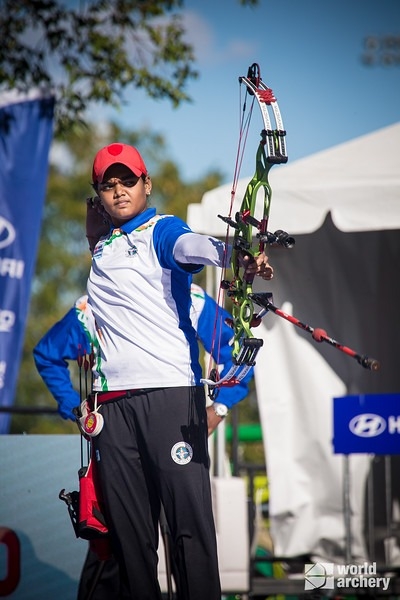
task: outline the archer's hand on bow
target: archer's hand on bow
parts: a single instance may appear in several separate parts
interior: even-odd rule
[[[245,276],[254,276],[256,275],[261,277],[265,280],[272,280],[274,272],[273,267],[268,263],[268,258],[263,251],[257,256],[254,257],[248,254],[239,254],[239,260],[241,264],[245,271]]]

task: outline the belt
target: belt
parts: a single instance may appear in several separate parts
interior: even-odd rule
[[[124,398],[129,398],[139,391],[138,389],[133,389],[129,390],[118,390],[106,392],[99,392],[90,394],[90,401],[94,402],[97,393],[97,403],[99,404],[113,400],[116,400]]]

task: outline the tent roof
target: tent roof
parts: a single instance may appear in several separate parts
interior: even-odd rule
[[[330,211],[336,227],[343,231],[361,231],[391,229],[400,229],[400,122],[286,165],[273,166],[269,178],[272,190],[271,213],[269,230],[283,229],[292,234],[310,233],[319,229]],[[200,203],[188,205],[187,222],[194,231],[221,237],[226,235],[226,224],[216,216],[228,214],[229,210],[232,186],[227,184],[205,193]],[[232,215],[239,209],[250,176],[238,182]]]

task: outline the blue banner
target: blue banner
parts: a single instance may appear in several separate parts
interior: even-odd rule
[[[48,174],[48,158],[52,135],[54,100],[52,96],[44,97],[38,94],[22,97],[15,94],[0,95],[0,406],[9,407],[13,404],[23,344],[30,297],[31,283],[35,267]],[[9,429],[10,415],[6,413],[0,413],[0,433],[7,433]]]
[[[334,453],[339,454],[366,453],[381,455],[400,455],[400,394],[372,394],[370,395],[356,395],[340,397],[333,400],[334,418]]]

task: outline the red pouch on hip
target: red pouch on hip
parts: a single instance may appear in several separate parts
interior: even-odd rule
[[[80,489],[79,496],[79,537],[83,539],[90,540],[102,537],[108,534],[108,528],[105,521],[100,492],[100,488],[96,471],[96,464],[92,457],[87,467],[83,467],[79,472],[79,485]]]

